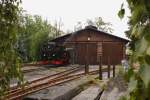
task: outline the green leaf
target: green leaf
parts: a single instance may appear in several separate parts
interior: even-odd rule
[[[137,30],[137,34],[136,32],[135,37],[139,38],[142,37],[143,33],[143,32],[145,28],[144,26],[138,25]]]
[[[150,65],[150,55],[146,55],[145,58],[145,62]]]
[[[121,8],[119,12],[118,13],[119,18],[122,19],[124,17],[125,13],[125,9],[123,8],[124,4],[122,2],[121,7]]]
[[[128,89],[130,93],[131,92],[135,90],[137,86],[137,79],[136,81],[134,77],[132,77],[131,76],[130,81],[128,85]]]
[[[150,46],[149,46],[146,51],[146,54],[150,56]]]
[[[138,22],[142,20],[140,19],[144,16],[142,16],[145,12],[145,7],[141,4],[137,4],[139,5],[135,5],[137,6],[133,8],[135,9],[131,12],[132,14],[131,19],[130,20],[133,25],[134,25]]]
[[[118,13],[119,18],[122,19],[124,17],[125,13],[125,9],[120,9],[120,11]]]
[[[149,43],[150,45],[150,25],[147,25],[144,29],[144,33],[143,31],[144,37]]]
[[[141,79],[142,79],[144,83],[146,88],[148,87],[150,80],[150,66],[146,64],[145,63],[142,67],[141,65],[142,69],[140,72]]]
[[[144,0],[145,6],[147,10],[149,13],[150,15],[150,0]]]
[[[139,56],[143,55],[146,51],[149,45],[145,38],[143,38],[134,44],[136,44],[136,54]]]
[[[132,27],[131,35],[135,37],[138,37],[139,31],[138,33],[139,28],[138,30],[139,26],[138,28],[139,25],[137,24],[139,23],[135,24],[133,28]]]

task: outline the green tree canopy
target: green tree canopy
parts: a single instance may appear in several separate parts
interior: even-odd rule
[[[131,16],[129,18],[129,25],[130,27],[126,34],[131,40],[129,47],[130,49],[130,56],[129,54],[130,60],[130,64],[131,68],[130,68],[128,73],[129,79],[129,93],[127,99],[132,100],[150,100],[150,0],[127,0],[128,5],[131,12]],[[125,11],[122,5],[120,12],[117,14],[122,18],[125,12]]]
[[[48,42],[47,41],[57,37],[64,33],[59,29],[61,29],[60,22],[56,22],[54,26],[49,23],[48,22],[47,20],[43,20],[41,16],[35,15],[34,16],[27,14],[23,15],[21,15],[19,19],[20,19],[20,22],[18,36],[17,41],[18,39],[16,46],[17,46],[17,50],[24,61],[35,61],[40,59],[39,57],[40,49],[44,43],[44,42]]]

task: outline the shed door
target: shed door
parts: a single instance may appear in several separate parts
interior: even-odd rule
[[[97,47],[96,43],[78,43],[76,46],[76,63],[79,64],[86,64],[87,63],[92,65],[97,63]]]
[[[76,64],[84,64],[86,61],[86,56],[85,58],[86,52],[86,45],[82,43],[77,43],[79,44],[76,44],[75,56],[75,60]]]
[[[123,59],[123,48],[121,43],[117,43],[113,42],[115,43],[103,43],[102,47],[103,51],[103,55],[102,60],[103,58],[103,64],[107,64],[108,62],[108,58],[111,64],[120,64],[122,59]]]

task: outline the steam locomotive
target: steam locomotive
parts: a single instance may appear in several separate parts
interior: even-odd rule
[[[69,52],[66,50],[64,46],[55,45],[51,44],[52,45],[46,45],[46,46],[42,48],[41,57],[42,60],[38,63],[44,65],[56,65],[56,66],[60,65],[64,65],[69,64],[69,60],[70,56]]]

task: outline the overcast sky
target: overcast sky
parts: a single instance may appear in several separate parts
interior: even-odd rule
[[[124,2],[124,5],[126,9],[127,7],[127,5],[125,0],[22,0],[23,4],[22,5],[23,9],[27,11],[28,15],[29,14],[35,15],[36,14],[41,16],[46,19],[52,23],[54,23],[55,20],[59,20],[61,18],[64,24],[63,29],[63,31],[72,30],[73,32],[75,24],[79,21],[83,22],[84,21],[87,19],[92,19],[96,17],[102,17],[105,22],[109,22],[112,23],[114,31],[112,34],[122,37],[125,37],[124,32],[124,31],[128,29],[127,22],[128,21],[127,16],[129,16],[129,10],[127,8],[126,13],[125,18],[122,20],[119,19],[117,15],[118,11],[119,10],[122,3]]]

